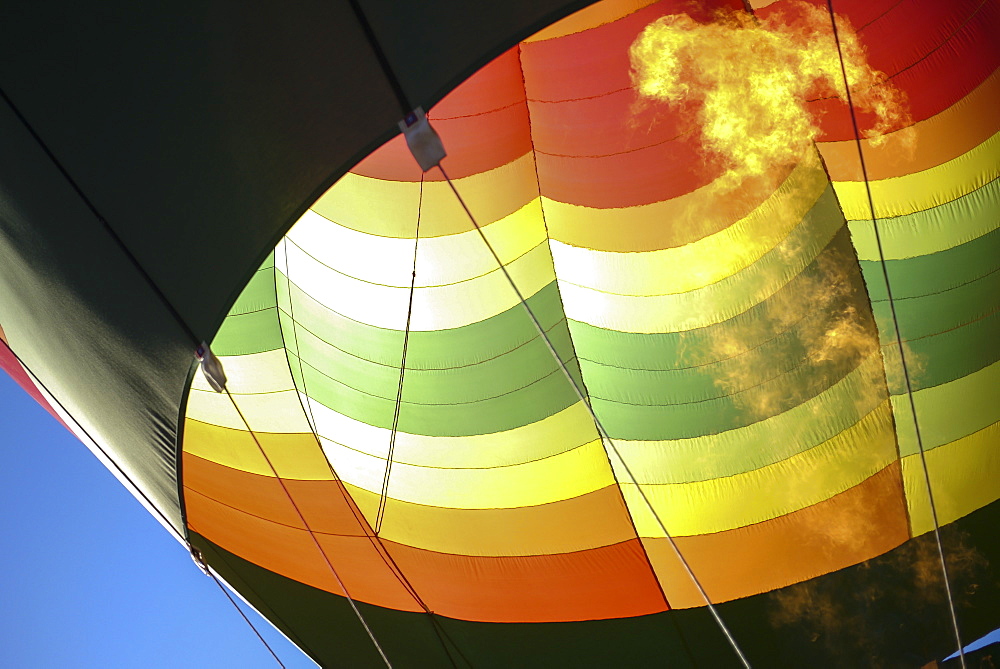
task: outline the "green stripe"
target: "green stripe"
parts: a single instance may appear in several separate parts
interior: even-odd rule
[[[771,296],[730,319],[705,327],[680,332],[654,333],[621,332],[571,320],[570,326],[578,354],[582,360],[633,370],[677,370],[705,365],[733,356],[723,342],[736,342],[741,350],[783,345],[773,340],[787,330],[815,327],[814,319],[822,317],[814,308],[816,301],[810,299],[817,287],[831,283],[823,274],[832,265],[844,268],[846,285],[841,295],[830,298],[828,308],[835,311],[850,303],[864,305],[860,297],[852,297],[853,293],[865,294],[864,285],[856,268],[849,267],[853,253],[846,230],[842,228],[812,262]]]
[[[815,355],[845,314],[851,314],[851,323],[874,344],[876,334],[863,284],[846,229],[842,229],[809,266],[773,296],[741,316],[710,327],[679,334],[646,335],[608,331],[574,322],[570,323],[593,404],[612,437],[633,440],[683,439],[740,428],[776,415],[808,401],[840,381],[858,366],[865,354],[874,348],[848,346],[828,356]],[[620,359],[646,367],[635,371],[614,363]],[[737,350],[744,353],[722,360],[718,359]],[[884,385],[874,395],[885,397]],[[858,414],[842,427],[854,424]],[[875,405],[867,403],[865,413]],[[872,382],[881,385],[881,377]]]
[[[879,219],[879,235],[884,255],[890,259],[907,258],[931,255],[983,236],[997,229],[1000,218],[1000,179],[995,179],[983,186],[954,200],[928,209],[903,216]],[[871,219],[848,222],[860,256],[867,260],[876,261],[879,257]]]
[[[399,429],[407,432],[437,436],[459,436],[499,432],[535,422],[569,407],[577,398],[520,304],[491,318],[459,328],[410,334]],[[391,429],[397,391],[403,332],[358,323],[326,308],[278,273],[281,320],[297,386],[331,409],[365,423]],[[579,380],[579,373],[555,282],[528,299],[529,305],[549,333],[555,347]],[[294,309],[295,327],[286,311]],[[290,286],[292,303],[286,294]]]
[[[887,260],[886,265],[895,299],[913,298],[949,290],[976,281],[1000,268],[1000,228],[981,237],[956,247],[928,255],[898,260]],[[887,300],[885,282],[880,263],[876,261],[861,261],[862,270],[873,302]]]
[[[908,299],[895,299],[895,310],[900,329],[900,335],[905,340],[918,339],[954,329],[986,317],[1000,309],[1000,272],[994,272],[975,281],[947,291]],[[891,312],[887,301],[873,303],[878,322],[888,325],[887,335],[893,334]]]
[[[737,317],[716,325],[680,333],[646,334],[615,332],[572,321],[570,325],[592,395],[618,401],[654,405],[693,402],[731,394],[791,371],[802,364],[843,313],[856,313],[856,322],[875,339],[875,332],[860,276],[852,268],[853,262],[843,254],[850,249],[843,234],[800,274],[769,299]],[[835,290],[828,290],[833,279],[841,276],[825,274],[833,263],[839,263],[847,280]],[[822,309],[815,309],[817,291],[828,295]],[[638,368],[631,368],[618,361],[634,364]]]
[[[955,264],[943,264],[937,256],[947,256],[951,250],[919,259],[899,261],[897,266],[912,264],[906,271],[914,275],[920,270],[934,273],[932,279],[923,280],[922,287],[928,287],[932,280],[939,284],[954,284],[953,274],[962,280],[970,274],[977,274],[978,278],[943,291],[893,301],[902,339],[907,343],[908,369],[913,390],[917,390],[946,383],[983,368],[1000,358],[1000,348],[996,345],[1000,338],[1000,272],[990,272],[989,264],[970,267],[973,255],[980,256],[983,249],[990,250],[1000,236],[967,244],[953,259]],[[881,339],[889,349],[894,348],[895,332],[892,313],[888,301],[873,302]],[[901,376],[889,374],[892,394],[903,394],[905,385]],[[969,261],[964,266],[958,262],[963,258]],[[869,285],[877,285],[878,274]]]
[[[534,383],[558,368],[543,340],[536,336],[533,340],[499,357],[463,367],[441,369],[407,369],[403,386],[404,400],[420,404],[441,404],[479,401],[511,392]],[[400,374],[399,366],[401,350],[396,351],[397,359],[395,365],[382,365],[348,354],[301,327],[296,329],[299,352],[305,363],[322,370],[328,377],[344,381],[362,392],[395,401]],[[563,322],[550,330],[550,338],[565,361],[573,356],[568,330]],[[420,347],[429,338],[413,338],[408,348],[408,361],[420,358]]]
[[[452,329],[411,332],[407,367],[415,369],[441,369],[468,366],[501,356],[536,338],[537,332],[519,303],[507,310],[483,321]],[[399,330],[382,328],[358,322],[336,313],[316,301],[292,282],[291,286],[293,305],[288,304],[288,280],[279,272],[277,276],[279,305],[284,312],[293,314],[297,323],[350,355],[383,365],[398,366],[402,347],[403,333]],[[546,330],[565,319],[557,287],[554,281],[526,300]]]
[[[642,480],[648,481],[655,477],[656,483],[685,483],[732,476],[764,467],[804,452],[833,438],[854,425],[886,400],[887,394],[872,372],[881,369],[877,352],[874,359],[865,362],[857,374],[850,375],[820,395],[779,415],[768,425],[753,425],[726,433],[713,439],[710,446],[701,440],[684,439],[656,444],[642,443],[656,459],[647,459],[632,466],[633,473]],[[619,441],[623,454],[632,452],[628,442]],[[647,463],[656,471],[642,471]],[[780,433],[781,439],[773,438]]]
[[[410,433],[431,436],[464,436],[500,432],[540,421],[574,404],[577,399],[565,377],[553,362],[550,366],[551,372],[528,386],[498,397],[484,400],[459,404],[416,404],[405,401],[401,406],[398,430]],[[303,368],[305,386],[310,396],[332,410],[368,424],[385,428],[392,428],[395,400],[366,394],[348,385],[358,383],[357,378],[332,379],[306,364]],[[292,369],[298,368],[298,360],[292,358]],[[570,365],[579,381],[579,372],[575,370],[575,363]]]
[[[813,366],[803,365],[786,374],[736,395],[687,404],[652,406],[617,403],[591,394],[593,405],[610,437],[633,440],[683,439],[722,432],[743,427],[779,414],[808,401],[829,388],[857,366],[858,360],[852,357],[839,362]]]
[[[245,287],[237,299],[212,342],[213,352],[217,355],[243,355],[275,350],[282,347],[281,333],[277,323],[274,260],[274,254],[272,251]]]
[[[237,315],[261,310],[276,306],[277,302],[275,291],[274,270],[273,265],[263,267],[256,272],[242,292],[230,311],[229,316]]]
[[[411,333],[399,429],[417,434],[455,436],[499,432],[535,422],[569,407],[577,399],[522,307],[518,305],[487,320],[455,329]],[[280,314],[274,308],[230,315],[212,346],[219,355],[238,355],[268,351],[286,345],[296,385],[329,408],[372,425],[391,428],[398,382],[403,332],[357,323],[322,306],[279,273],[262,267],[237,302],[242,310],[275,299],[275,280]],[[529,306],[547,329],[555,347],[581,382],[555,282],[528,299]],[[301,348],[305,379],[297,357]],[[293,329],[290,311],[298,321]]]
[[[1000,311],[967,325],[936,335],[906,342],[908,371],[912,388],[914,391],[947,383],[984,368],[1000,359]],[[889,374],[891,394],[905,394],[905,383],[901,376]],[[882,345],[887,355],[893,359],[899,355],[894,342]],[[891,332],[891,322],[889,317],[884,317],[883,325]],[[886,335],[883,341],[892,342],[891,335]]]
[[[283,342],[276,307],[271,307],[264,310],[231,316],[227,317],[212,343],[212,350],[217,355],[244,355],[275,350],[283,347]]]

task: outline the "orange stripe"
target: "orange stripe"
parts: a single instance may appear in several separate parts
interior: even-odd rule
[[[523,69],[529,100],[555,101],[585,98],[631,88],[629,46],[647,25],[661,16],[677,13],[686,13],[700,21],[709,20],[717,9],[726,7],[742,12],[742,0],[705,0],[694,4],[686,0],[668,0],[640,10],[621,19],[584,32],[579,32],[548,40],[522,43],[521,48]]]
[[[660,105],[637,118],[631,107],[636,98],[631,88],[628,46],[650,21],[667,12],[669,3],[662,3],[587,32],[522,46],[522,65],[532,113],[532,134],[534,142],[541,195],[561,202],[597,208],[616,208],[653,203],[678,197],[710,182],[719,173],[718,167],[707,165],[697,137],[681,111]]]
[[[446,97],[427,114],[441,138],[448,155],[443,164],[452,178],[460,178],[487,171],[509,163],[531,151],[531,136],[518,51],[514,47],[477,72]],[[404,138],[400,134],[363,160],[351,171],[365,176],[394,181],[420,182],[422,173],[406,146]],[[425,180],[443,180],[440,170],[433,170],[422,175]]]
[[[401,544],[400,536],[413,536],[413,547],[443,552],[488,556],[532,555],[566,553],[619,543],[636,537],[618,487],[610,486],[576,498],[532,507],[501,509],[456,509],[428,506],[388,499],[383,520],[382,535]],[[303,515],[312,531],[337,535],[364,536],[373,534],[366,519],[374,519],[378,511],[380,495],[338,481],[277,479],[232,468],[184,453],[184,486],[220,503],[266,520],[305,530],[299,512]],[[295,501],[298,511],[289,503],[283,484]]]
[[[826,501],[770,521],[715,534],[676,538],[677,545],[713,602],[723,602],[779,588],[859,563],[893,549],[909,538],[908,523],[898,460],[859,485]],[[704,607],[704,601],[680,564],[668,541],[664,539],[645,539],[643,543],[668,598],[674,608]]]
[[[597,208],[614,208],[648,204],[678,197],[710,183],[721,171],[707,162],[694,140],[680,139],[627,153],[593,158],[568,157],[540,154],[536,155],[538,178],[543,196],[562,202]]]
[[[952,0],[948,2],[924,2],[921,11],[914,11],[910,3],[895,3],[891,12],[864,28],[860,35],[870,66],[891,76],[891,83],[907,95],[909,111],[914,121],[926,120],[957,103],[988,78],[1000,64],[1000,50],[995,48],[997,26],[1000,22],[1000,4],[993,1],[971,0]],[[808,106],[820,125],[823,141],[847,141],[854,137],[853,124],[847,106],[835,96],[812,101]],[[763,17],[772,12],[784,12],[795,7],[794,2],[779,2],[756,14]],[[874,115],[862,113],[857,117],[862,133],[872,127],[876,120]],[[848,19],[855,19],[859,12],[846,9]],[[838,14],[846,11],[834,8]]]
[[[182,456],[183,486],[188,490],[195,491],[220,503],[277,523],[305,530],[300,517],[291,503],[280,481],[273,477],[245,472],[212,462],[185,452]]]
[[[580,620],[641,615],[665,610],[664,600],[637,538],[615,545],[573,553],[520,557],[477,557],[425,551],[390,542],[381,542],[431,611],[461,619],[501,622],[535,622]],[[191,489],[184,490],[189,528],[224,548],[260,566],[306,584],[336,594],[343,592],[308,532],[244,513],[215,501]],[[376,605],[403,610],[421,610],[383,558],[371,537],[315,534],[353,598]]]
[[[532,102],[528,104],[531,116],[531,134],[535,149],[541,153],[571,156],[597,156],[635,150],[676,139],[686,135],[697,136],[697,128],[691,116],[669,106],[646,107],[640,110],[635,109],[636,94],[629,88],[596,98],[555,102]]]
[[[338,535],[361,536],[374,536],[371,526],[348,492],[345,485],[338,481],[300,480],[284,480],[285,485],[300,511],[314,532]]]
[[[523,77],[521,72],[519,48],[513,47],[486,65],[447,95],[435,106],[430,114],[431,119],[442,119],[474,115],[495,110],[525,100]]]
[[[963,154],[978,146],[1000,130],[1000,70],[996,70],[990,78],[959,102],[927,120],[912,126],[912,139],[904,139],[892,134],[881,146],[872,146],[869,141],[863,142],[865,163],[870,180],[885,179],[918,172],[942,164]],[[838,181],[863,181],[863,176],[855,141],[840,142],[819,142],[818,147],[826,163],[831,179]]]
[[[300,582],[336,594],[344,594],[333,573],[309,532],[259,518],[218,503],[190,489],[185,489],[185,496],[188,524],[191,529],[225,549],[259,566]],[[400,610],[413,611],[423,610],[404,587],[383,558],[370,537],[317,535],[317,539],[353,598],[362,601]]]
[[[305,530],[302,515],[313,531],[341,535],[368,536],[373,534],[363,516],[348,495],[340,481],[331,480],[305,480],[283,479],[248,472],[221,465],[187,453],[183,453],[183,476],[185,488],[199,493],[220,503],[273,522]],[[289,500],[289,495],[295,500],[295,506]]]
[[[476,557],[436,553],[385,542],[386,549],[431,610],[442,615],[465,620],[492,622],[546,622],[600,619],[636,616],[667,610],[638,538],[623,543],[598,549],[555,555],[516,557]]]
[[[603,0],[582,9],[536,33],[525,40],[528,42],[552,39],[579,32],[590,30],[618,19],[641,8],[654,4],[655,0]]]

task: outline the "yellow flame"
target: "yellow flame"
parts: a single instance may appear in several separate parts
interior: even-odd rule
[[[718,13],[712,23],[699,23],[686,15],[665,16],[649,25],[631,47],[634,83],[642,100],[664,101],[696,117],[704,148],[721,162],[722,174],[713,184],[717,197],[757,197],[745,190],[778,168],[813,165],[822,174],[813,143],[821,131],[807,105],[808,99],[836,94],[846,99],[845,78],[855,107],[878,117],[869,137],[907,123],[904,95],[867,63],[864,50],[848,21],[836,16],[840,49],[833,37],[830,16],[825,10],[805,3],[789,4],[787,10],[759,21],[749,13],[732,11]],[[728,361],[715,381],[740,407],[760,419],[808,399],[809,389],[793,383],[794,374],[778,374],[803,364],[812,366],[817,374],[840,374],[855,367],[878,350],[878,336],[871,310],[857,276],[857,263],[852,253],[830,252],[820,255],[814,270],[798,276],[793,285],[769,298],[759,319],[736,330],[715,333],[705,355],[710,359]],[[870,408],[886,396],[886,381],[880,372],[868,379],[859,404]],[[786,347],[774,347],[770,355],[742,355],[759,343],[793,331]],[[774,250],[791,261],[804,251],[788,239]],[[774,210],[771,220],[798,213],[791,210]]]
[[[855,109],[875,114],[876,124],[866,135],[874,139],[907,121],[905,95],[888,82],[886,75],[868,66],[865,51],[846,18],[836,17],[843,63],[832,35],[830,16],[822,9],[805,3],[795,7],[794,23],[781,12],[760,20],[744,12],[720,12],[712,24],[698,23],[686,15],[665,16],[650,24],[633,44],[630,51],[634,85],[642,98],[676,104],[695,101],[699,108],[697,115],[704,146],[722,159],[724,171],[716,185],[729,188],[747,179],[763,175],[770,168],[799,161],[820,132],[806,105],[808,97],[835,93],[846,100],[845,73]]]

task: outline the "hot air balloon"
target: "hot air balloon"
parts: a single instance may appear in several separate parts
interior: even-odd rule
[[[55,17],[36,7],[13,8],[4,26],[0,263],[3,366],[85,440],[206,570],[227,583],[322,666],[926,666],[1000,626],[997,358],[997,202],[1000,2],[605,0],[597,3],[395,4],[353,1],[295,8],[71,6]]]

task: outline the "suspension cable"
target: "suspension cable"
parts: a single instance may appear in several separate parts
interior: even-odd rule
[[[228,590],[210,568],[205,564],[204,569],[205,573],[211,578],[261,642],[270,653],[280,667],[285,669],[285,666],[276,653],[257,628],[231,595]]]
[[[491,254],[531,320],[535,328],[578,398],[586,408],[595,425],[603,444],[613,452],[628,477],[632,481],[643,501],[654,517],[688,576],[704,600],[713,618],[744,666],[749,669],[751,666],[728,628],[723,621],[704,588],[698,579],[648,497],[603,426],[585,394],[561,357],[504,264],[441,164],[438,162],[438,167],[461,206]]]
[[[351,596],[346,586],[326,552],[323,548],[304,515],[285,484],[252,428],[227,387],[224,390],[265,460],[303,524],[305,528],[348,601],[355,615],[367,634],[387,668],[391,669],[392,665],[370,627]]]
[[[376,551],[393,575],[429,617],[432,627],[452,665],[458,667],[448,642],[464,661],[471,666],[455,642],[442,627],[431,610],[419,595],[386,548],[377,532],[357,506],[346,489],[340,488],[354,519],[363,527],[367,526],[372,530],[370,534],[366,533]],[[299,399],[308,422],[313,436],[331,475],[337,482],[342,480],[330,460],[323,451],[322,443],[308,390],[303,360],[300,352],[296,357],[298,361],[299,376],[302,380],[302,387]],[[295,301],[292,294],[292,282],[288,252],[288,241],[286,237],[283,244],[286,272],[289,315],[295,351],[300,351],[297,322],[295,318],[294,305]],[[422,178],[420,200],[418,204],[418,229],[422,202]],[[395,441],[391,437],[390,452]],[[289,372],[295,377],[290,367]],[[284,343],[284,331],[282,337]]]
[[[872,224],[882,272],[885,283],[894,332],[894,338],[900,360],[906,392],[913,421],[919,452],[921,465],[934,527],[934,534],[942,572],[952,625],[961,665],[965,669],[966,665],[963,647],[948,572],[937,511],[932,489],[925,449],[919,424],[910,375],[908,367],[881,239],[857,118],[853,103],[836,21],[831,0],[827,0],[827,4],[841,68],[846,99],[849,109],[864,182],[868,205],[872,218]]]

